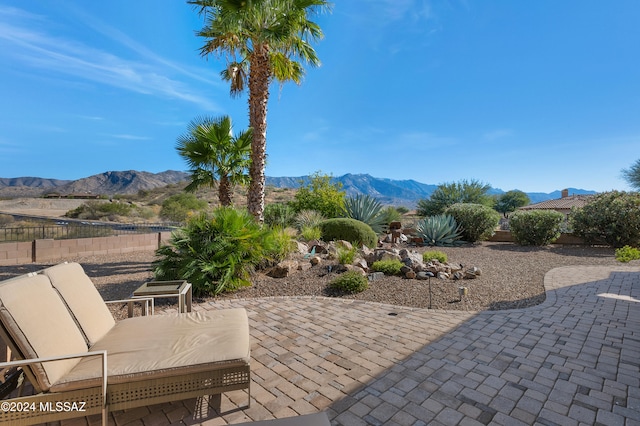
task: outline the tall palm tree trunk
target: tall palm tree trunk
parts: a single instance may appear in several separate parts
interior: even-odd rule
[[[271,79],[271,73],[267,46],[257,46],[251,56],[249,78],[249,125],[253,130],[251,148],[251,162],[249,171],[250,181],[247,197],[248,209],[258,222],[263,223],[265,184],[266,150],[267,108],[269,93],[269,86]]]

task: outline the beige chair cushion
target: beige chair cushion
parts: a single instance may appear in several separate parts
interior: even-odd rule
[[[0,283],[0,319],[19,350],[27,358],[48,357],[87,352],[88,348],[83,336],[59,295],[52,287],[47,277],[39,275],[21,277]],[[68,360],[36,364],[32,369],[40,389],[45,391],[68,372],[73,367],[80,362],[79,358]]]
[[[183,374],[207,371],[218,367],[230,367],[250,364],[250,346],[248,318],[244,308],[169,315],[158,315],[126,319],[117,323],[113,329],[90,350],[107,350],[108,383],[112,384],[167,377]],[[87,358],[83,360],[61,380],[51,388],[56,391],[70,390],[99,384],[100,360]]]
[[[49,277],[51,283],[57,290],[63,298],[85,335],[89,346],[93,345],[103,337],[115,324],[113,317],[93,283],[84,271],[81,265],[77,263],[64,263],[45,269],[41,273]]]

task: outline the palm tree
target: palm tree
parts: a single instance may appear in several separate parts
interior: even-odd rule
[[[203,186],[213,187],[218,184],[219,201],[221,205],[229,207],[232,203],[233,189],[236,184],[246,184],[248,180],[247,170],[250,164],[251,128],[233,137],[231,117],[225,116],[217,118],[207,117],[200,117],[193,120],[188,124],[188,132],[178,137],[176,149],[185,160],[190,168],[191,181],[185,189],[192,192]]]
[[[281,82],[294,81],[299,85],[304,74],[303,62],[317,67],[320,62],[310,42],[318,40],[324,36],[319,26],[307,18],[329,8],[327,0],[188,0],[189,4],[196,6],[205,20],[204,26],[197,34],[207,40],[200,50],[202,56],[216,54],[225,58],[227,65],[220,75],[230,83],[231,96],[237,96],[249,87],[249,124],[253,131],[251,147],[250,185],[248,192],[248,209],[259,222],[263,221],[266,153],[267,107],[270,83],[275,79]]]

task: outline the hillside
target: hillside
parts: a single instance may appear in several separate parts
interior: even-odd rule
[[[31,177],[13,178],[0,178],[0,198],[37,197],[52,193],[63,195],[80,194],[89,194],[110,196],[115,195],[134,195],[142,191],[149,191],[184,182],[190,177],[187,173],[178,171],[168,171],[157,173],[129,170],[131,171],[111,171],[72,181]],[[332,178],[333,183],[340,183],[349,197],[358,194],[367,194],[377,198],[384,204],[413,208],[420,199],[428,198],[438,185],[426,184],[412,180],[397,180],[373,177],[367,174],[346,174],[342,176]],[[298,188],[301,183],[309,183],[309,175],[300,177],[266,177],[266,185],[275,188]],[[532,203],[535,203],[551,199],[560,198],[560,189],[549,193],[536,192],[528,194]],[[569,194],[594,194],[595,192],[581,189],[569,188]],[[504,190],[492,188],[490,194],[502,194]]]

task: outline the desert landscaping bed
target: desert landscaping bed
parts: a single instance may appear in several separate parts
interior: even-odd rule
[[[328,262],[294,274],[286,278],[271,278],[262,273],[256,273],[252,280],[253,286],[218,297],[225,298],[246,298],[292,296],[311,296],[336,297],[420,308],[479,311],[522,308],[539,304],[545,300],[543,281],[545,273],[556,267],[574,265],[617,265],[612,248],[562,245],[554,245],[546,247],[523,247],[510,243],[485,243],[456,247],[436,248],[447,254],[449,262],[462,264],[466,267],[476,266],[482,270],[482,275],[476,279],[460,281],[431,279],[431,299],[429,293],[429,282],[388,276],[371,282],[368,290],[354,295],[339,295],[328,290],[328,283],[338,274],[329,271]],[[136,287],[152,278],[151,263],[154,259],[153,252],[136,252],[127,254],[78,257],[64,260],[80,262],[93,280],[104,299],[110,300],[128,297]],[[0,280],[46,267],[50,264],[28,264],[24,265],[0,267]],[[461,285],[468,288],[468,294],[460,300],[458,290]],[[404,247],[421,252],[432,248]]]

